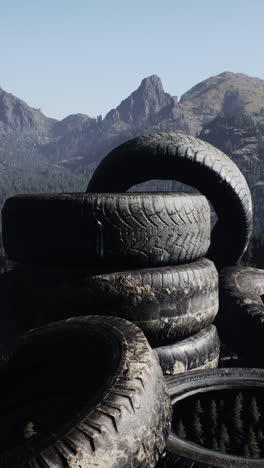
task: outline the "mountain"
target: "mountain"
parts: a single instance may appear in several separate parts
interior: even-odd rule
[[[167,108],[172,105],[172,98],[169,93],[165,93],[160,79],[157,75],[153,75],[144,79],[143,79],[139,88],[130,95],[127,99],[123,100],[119,106],[115,109],[113,109],[105,116],[105,121],[114,123],[118,120],[133,125],[139,125],[147,121],[152,119],[152,116],[158,114],[162,109]]]
[[[245,113],[257,121],[264,123],[264,80],[253,78],[240,73],[225,72],[219,75],[207,79],[193,87],[178,100],[177,96],[172,96],[164,91],[160,78],[156,75],[143,79],[138,89],[107,114],[104,119],[88,130],[84,129],[79,134],[78,153],[87,161],[96,163],[114,147],[128,139],[135,137],[143,133],[151,133],[157,131],[180,131],[197,136],[209,122],[213,120],[220,114]]]
[[[160,78],[155,75],[150,76],[150,77],[143,79],[137,90],[119,104],[116,108],[109,111],[103,120],[100,115],[97,119],[83,119],[82,125],[68,131],[63,135],[53,138],[47,143],[43,142],[38,147],[39,152],[52,159],[56,159],[59,163],[68,159],[72,161],[78,157],[78,165],[89,167],[90,164],[98,164],[102,157],[115,147],[130,138],[132,138],[147,132],[152,132],[159,129],[158,124],[160,120],[169,115],[172,110],[178,106],[177,97],[173,97],[164,91]],[[181,128],[181,123],[175,119],[174,128]],[[56,123],[53,127],[57,128],[60,123]],[[183,126],[181,130],[187,130]]]
[[[63,120],[55,122],[52,129],[53,135],[56,137],[63,137],[69,133],[76,131],[81,131],[83,127],[84,126],[88,123],[91,123],[94,119],[85,114],[77,113],[79,114],[72,114],[63,119]]]
[[[48,130],[55,120],[45,117],[39,109],[35,109],[28,106],[25,102],[0,88],[0,135],[2,136],[13,131],[37,130],[35,131]]]
[[[118,105],[107,113],[104,119],[100,116],[93,118],[84,114],[71,115],[60,121],[48,118],[38,109],[31,108],[23,101],[0,88],[0,168],[1,172],[0,189],[0,206],[6,197],[19,191],[80,191],[85,190],[88,180],[96,166],[107,153],[123,142],[142,134],[166,131],[179,131],[197,136],[224,150],[239,166],[249,182],[257,210],[257,219],[264,219],[264,207],[262,214],[261,198],[264,194],[264,178],[263,174],[264,148],[264,80],[237,73],[227,71],[200,82],[180,97],[180,99],[165,92],[160,78],[155,74],[143,79],[138,88]]]
[[[245,177],[250,187],[253,201],[254,213],[254,228],[264,227],[263,219],[264,211],[263,207],[264,191],[264,124],[259,121],[254,120],[248,113],[234,112],[230,113],[222,113],[206,125],[200,133],[199,138],[209,142],[223,151],[236,163]]]
[[[224,72],[216,76],[207,79],[198,84],[182,95],[180,102],[186,109],[188,108],[197,118],[202,126],[220,113],[233,113],[242,112],[247,113],[254,118],[264,121],[264,80],[257,78],[250,77],[241,73]]]
[[[88,166],[92,163],[97,164],[102,157],[115,146],[128,139],[147,132],[151,133],[157,131],[181,131],[198,136],[206,125],[221,113],[246,113],[258,121],[264,123],[264,80],[247,76],[241,73],[224,72],[201,82],[182,95],[180,101],[176,96],[172,96],[164,91],[161,80],[156,74],[143,79],[139,87],[120,103],[116,108],[109,111],[103,120],[100,116],[96,119],[83,114],[70,115],[61,121],[47,118],[37,109],[30,108],[25,102],[0,89],[0,132],[2,146],[7,150],[12,134],[12,146],[28,150],[33,145],[39,155],[43,155],[59,163],[66,160],[76,161],[76,166]]]

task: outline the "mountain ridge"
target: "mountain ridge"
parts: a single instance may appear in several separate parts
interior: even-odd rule
[[[264,80],[243,74],[227,71],[202,81],[183,94],[180,99],[165,92],[160,77],[154,74],[143,79],[137,89],[119,103],[116,108],[110,110],[103,119],[101,115],[96,118],[80,113],[70,115],[59,121],[45,116],[39,109],[32,108],[23,101],[0,88],[0,170],[10,171],[19,166],[20,175],[26,163],[30,174],[30,165],[35,167],[34,177],[38,177],[40,173],[44,175],[37,187],[46,189],[47,185],[44,176],[53,178],[54,171],[63,177],[75,179],[75,174],[79,174],[76,180],[80,181],[80,174],[85,174],[86,182],[79,190],[85,190],[89,177],[102,158],[114,148],[127,140],[146,133],[163,132],[181,132],[199,137],[223,149],[239,166],[248,178],[252,189],[258,199],[264,195],[263,177],[260,173],[264,159],[264,127]],[[0,186],[0,190],[9,196],[10,191]],[[25,191],[30,190],[24,182]],[[64,188],[57,182],[56,187]],[[17,193],[18,188],[11,193]],[[241,116],[240,120],[234,116]]]
[[[159,123],[157,118],[159,114],[164,120],[164,113],[170,114],[171,118],[176,120],[176,128],[179,116],[189,122],[189,129],[192,134],[199,132],[207,121],[214,118],[218,113],[228,111],[244,111],[264,122],[264,80],[241,73],[236,73],[227,71],[208,78],[198,83],[182,95],[180,99],[165,92],[160,78],[156,75],[152,75],[143,79],[139,87],[106,114],[104,119],[91,117],[86,114],[72,114],[60,120],[47,117],[38,109],[31,107],[24,101],[5,91],[0,86],[0,133],[1,137],[5,132],[30,130],[37,131],[46,131],[49,140],[76,129],[81,131],[84,123],[91,122],[97,122],[99,127],[101,123],[105,123],[105,129],[122,122],[123,126],[130,125],[137,127],[141,125],[146,126]]]

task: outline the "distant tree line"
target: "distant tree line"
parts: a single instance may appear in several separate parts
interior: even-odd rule
[[[41,159],[33,153],[21,154],[19,158],[13,153],[7,153],[0,148],[0,208],[1,210],[6,199],[14,195],[24,193],[48,193],[71,192],[82,192],[86,190],[87,185],[92,173],[89,169],[81,169],[73,171],[58,164],[52,163],[45,158]]]
[[[260,122],[253,119],[249,113],[243,112],[221,112],[214,120],[210,122],[210,126],[221,128],[222,127],[226,129],[230,128],[245,129],[255,130],[258,133],[264,135],[264,125]]]
[[[264,435],[263,431],[264,415],[264,407],[263,392],[251,390],[245,392],[239,391],[223,390],[225,391],[210,392],[196,396],[187,398],[179,402],[174,408],[174,414],[173,431],[180,437],[194,442],[210,449],[241,456],[257,458],[264,458]]]

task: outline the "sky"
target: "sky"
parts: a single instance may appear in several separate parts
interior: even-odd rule
[[[143,78],[155,74],[160,77],[165,91],[179,97],[197,83],[225,71],[237,72],[264,79],[263,51],[264,47],[264,0],[96,0],[0,0],[0,87],[27,102],[30,106],[41,109],[46,116],[61,120],[70,114],[83,113],[92,117],[103,116],[138,88]]]

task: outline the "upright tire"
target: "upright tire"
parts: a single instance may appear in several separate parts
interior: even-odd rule
[[[212,242],[207,256],[215,263],[218,268],[236,263],[241,258],[247,247],[252,230],[252,203],[249,188],[245,179],[239,169],[228,156],[210,144],[192,136],[176,133],[156,133],[138,137],[128,141],[111,151],[100,163],[88,185],[87,192],[114,192],[125,191],[134,185],[153,179],[175,179],[181,182],[195,187],[210,200],[218,217],[218,220],[212,231]]]
[[[109,264],[137,267],[160,266],[191,262],[205,255],[210,245],[210,207],[205,197],[198,194],[156,193],[94,194],[51,194],[17,195],[7,200],[2,211],[4,247],[9,258],[23,263],[56,264]]]
[[[152,351],[144,335],[135,325],[115,317],[90,316],[54,323],[42,328],[33,330],[21,337],[7,364],[1,370],[1,390],[0,467],[33,468],[83,468],[95,466],[111,468],[124,467],[154,467],[165,446],[170,427],[171,407],[165,383],[156,353]]]
[[[152,347],[171,343],[197,332],[211,324],[215,318],[218,311],[218,274],[214,264],[209,260],[204,258],[188,264],[166,267],[119,271],[110,271],[81,268],[66,268],[23,265],[17,267],[13,273],[17,323],[21,330],[38,326],[51,321],[90,313],[118,316],[133,322],[143,330]]]

